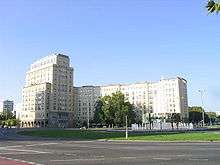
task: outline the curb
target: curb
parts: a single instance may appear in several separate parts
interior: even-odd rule
[[[102,140],[97,140],[95,141],[104,142],[125,142],[125,143],[129,142],[133,143],[132,142],[134,143],[136,142],[145,143],[220,143],[220,141],[156,141],[140,140],[115,140],[101,139]]]

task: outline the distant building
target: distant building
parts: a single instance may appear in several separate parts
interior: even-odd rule
[[[94,115],[96,101],[98,100],[101,95],[100,92],[100,87],[98,86],[83,86],[81,87],[74,87],[74,95],[73,93],[74,99],[74,108],[75,112],[74,113],[74,117],[75,125],[78,126],[87,125],[88,121],[88,119],[91,120],[93,119]]]
[[[75,119],[78,124],[87,121],[88,119],[92,120],[94,115],[95,104],[99,97],[102,96],[111,95],[117,91],[121,91],[129,102],[134,105],[136,114],[139,119],[143,121],[148,117],[148,113],[150,113],[155,117],[159,117],[166,118],[173,113],[179,113],[183,119],[188,117],[188,107],[187,86],[187,82],[184,78],[176,77],[178,78],[163,79],[158,82],[148,82],[128,84],[117,84],[102,86],[93,86],[79,87],[75,88],[74,93],[75,101],[74,105],[75,111]]]
[[[4,102],[3,100],[3,112],[13,112],[14,108],[14,102],[9,100],[5,100]]]
[[[70,65],[70,60],[68,56],[60,54],[54,54],[43,58],[33,63],[30,68],[27,72],[26,77],[26,83],[22,93],[23,97],[23,108],[20,117],[22,127],[45,127],[43,126],[52,127],[67,127],[72,125],[73,115],[73,102],[72,98],[73,82],[73,69]]]

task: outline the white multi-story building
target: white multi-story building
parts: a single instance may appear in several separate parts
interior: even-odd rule
[[[188,116],[188,106],[187,87],[187,82],[185,79],[177,77],[178,78],[172,79],[163,79],[159,82],[157,83],[153,83],[150,92],[152,95],[152,103],[153,101],[152,107],[153,113],[157,116],[165,116],[168,114],[176,113],[180,113],[182,117],[187,118]]]
[[[60,54],[53,54],[37,61],[32,64],[26,75],[26,82],[22,92],[23,99],[22,110],[19,114],[19,118],[21,121],[21,126],[24,127],[46,126],[51,127],[64,127],[76,125],[82,125],[92,120],[94,116],[95,104],[100,97],[114,93],[118,91],[121,91],[129,102],[134,105],[137,117],[143,120],[149,113],[157,117],[166,117],[173,113],[180,113],[182,117],[188,117],[187,88],[187,81],[184,79],[179,77],[170,79],[163,79],[158,82],[145,82],[129,84],[118,84],[103,86],[91,86],[73,87],[73,69],[70,65],[70,60],[68,56]]]
[[[89,121],[93,119],[94,115],[95,108],[96,102],[99,99],[100,95],[100,87],[98,86],[84,86],[80,87],[74,87],[74,106],[75,110],[74,117],[75,124],[76,126],[80,126],[89,124]]]
[[[61,127],[66,127],[70,125],[73,117],[73,96],[72,98],[73,90],[73,69],[70,65],[70,61],[68,56],[60,54],[54,54],[43,58],[37,61],[32,64],[30,70],[27,71],[26,78],[26,83],[23,89],[23,100],[22,111],[20,115],[21,126],[26,127],[42,126]]]
[[[15,104],[14,113],[16,117],[16,119],[20,120],[20,115],[23,109],[22,108],[22,104],[23,106],[22,101],[21,103],[17,103]]]
[[[75,113],[77,114],[76,121],[79,123],[83,121],[88,121],[88,116],[91,121],[94,111],[87,111],[89,107],[84,107],[84,111],[82,111],[82,105],[80,108],[78,105],[79,103],[85,105],[90,105],[94,109],[95,104],[99,97],[99,96],[103,96],[110,95],[118,91],[122,92],[130,103],[134,105],[137,118],[143,118],[147,117],[149,113],[155,117],[166,117],[173,113],[179,113],[183,119],[188,117],[187,86],[187,81],[182,78],[178,77],[176,78],[166,79],[162,79],[158,82],[146,82],[130,84],[116,84],[97,87],[91,86],[88,88],[82,87],[78,87],[74,95],[76,99],[75,100]],[[93,95],[94,90],[95,88],[95,97],[89,97]],[[89,115],[87,116],[88,112],[90,112]]]

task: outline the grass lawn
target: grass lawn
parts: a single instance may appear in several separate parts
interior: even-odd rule
[[[149,135],[144,135],[138,136],[134,135],[133,137],[132,134],[129,138],[129,140],[138,140],[155,141],[220,141],[220,131],[219,133],[215,132],[194,132],[192,133],[183,133],[167,134]],[[112,138],[115,139],[121,139],[119,138]]]
[[[94,140],[98,139],[117,140],[125,140],[125,133],[123,132],[108,132],[102,131],[82,130],[35,130],[33,131],[24,131],[18,132],[18,134],[23,135],[35,136],[42,137],[63,138],[79,139],[84,140],[90,140],[88,139]],[[189,133],[162,133],[158,134],[140,133],[129,133],[129,140],[135,140],[156,141],[220,141],[220,132],[193,132]]]
[[[97,139],[104,139],[117,138],[121,138],[126,134],[122,132],[108,132],[102,131],[84,130],[36,130],[32,131],[22,131],[17,133],[21,135],[26,135],[44,137],[60,138],[64,138],[81,139],[85,139],[83,140],[90,139],[94,140]]]

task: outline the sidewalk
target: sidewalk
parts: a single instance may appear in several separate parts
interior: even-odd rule
[[[2,157],[0,157],[0,165],[34,165],[29,163],[28,163],[17,160],[10,159]]]

